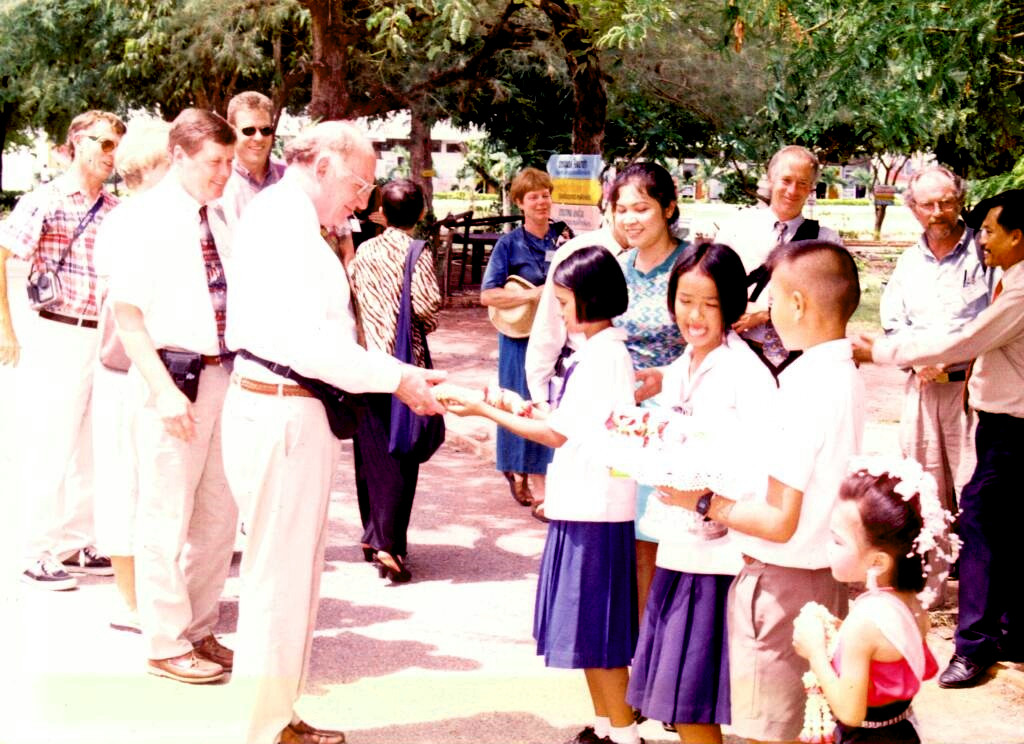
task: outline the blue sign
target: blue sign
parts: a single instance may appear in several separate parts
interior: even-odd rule
[[[600,155],[553,155],[549,158],[547,169],[550,176],[555,179],[574,179],[595,180],[599,179],[603,166],[603,161]]]

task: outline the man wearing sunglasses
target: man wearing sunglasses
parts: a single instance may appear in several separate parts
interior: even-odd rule
[[[236,133],[235,156],[231,177],[219,202],[225,221],[230,229],[236,223],[244,208],[259,191],[281,179],[286,165],[270,155],[275,138],[272,102],[266,95],[255,91],[245,91],[234,96],[228,103],[227,119]]]
[[[22,197],[9,217],[0,224],[0,365],[19,365],[15,413],[10,418],[18,424],[18,441],[25,443],[17,458],[21,471],[20,490],[12,501],[23,508],[24,555],[22,580],[34,586],[54,590],[72,589],[77,583],[72,573],[112,574],[111,562],[94,548],[93,492],[90,404],[94,362],[98,348],[96,278],[92,252],[97,228],[118,200],[102,187],[113,171],[115,151],[126,127],[115,114],[92,110],[73,118],[66,139],[72,160],[67,172]],[[29,262],[33,275],[49,272],[61,289],[44,292],[54,300],[31,314],[21,330],[25,342],[24,355],[12,324],[6,279],[6,260],[11,254]]]

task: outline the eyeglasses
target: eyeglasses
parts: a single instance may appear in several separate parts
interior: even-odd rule
[[[114,151],[118,145],[117,141],[93,135],[85,134],[85,137],[99,144],[102,152],[108,154]]]
[[[259,128],[252,126],[248,126],[240,129],[239,131],[246,137],[251,137],[255,135],[257,131],[265,137],[270,137],[276,132],[273,126],[267,126]]]
[[[936,201],[922,202],[915,202],[915,206],[923,211],[932,212],[937,209],[944,212],[953,210],[958,206],[959,202],[955,199],[950,198]]]
[[[343,166],[345,171],[361,185],[356,194],[360,196],[370,193],[376,186],[375,183],[366,180],[361,177],[348,168]]]

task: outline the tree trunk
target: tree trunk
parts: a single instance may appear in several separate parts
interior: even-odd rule
[[[567,0],[541,0],[539,6],[551,22],[555,33],[563,45],[567,67],[573,84],[575,106],[572,145],[574,154],[602,154],[603,144],[607,114],[607,98],[599,58],[592,38],[580,16],[578,7]]]
[[[3,154],[5,147],[8,129],[13,117],[14,104],[10,103],[0,104],[0,191],[3,191]]]
[[[425,112],[421,101],[413,101],[410,106],[410,129],[409,138],[410,142],[409,151],[410,158],[411,180],[419,185],[423,191],[424,201],[429,215],[433,215],[433,170],[431,128],[435,118]]]
[[[307,114],[315,120],[341,119],[350,116],[351,99],[346,82],[348,78],[349,48],[359,42],[361,38],[357,27],[346,21],[351,15],[345,3],[334,0],[301,0],[303,6],[309,10],[311,23],[312,49],[312,92]]]
[[[888,206],[884,204],[878,205],[877,203],[874,208],[875,215],[874,228],[874,239],[877,241],[881,239],[881,230]]]

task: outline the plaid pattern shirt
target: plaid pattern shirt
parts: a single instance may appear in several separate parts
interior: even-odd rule
[[[80,222],[94,205],[67,174],[24,195],[7,218],[0,223],[0,244],[16,256],[29,261],[34,271],[56,270],[62,254]],[[96,318],[98,314],[97,282],[93,254],[96,231],[105,216],[118,202],[117,198],[104,190],[100,193],[104,203],[68,252],[59,274],[63,295],[61,302],[48,309],[55,313],[77,317]]]

